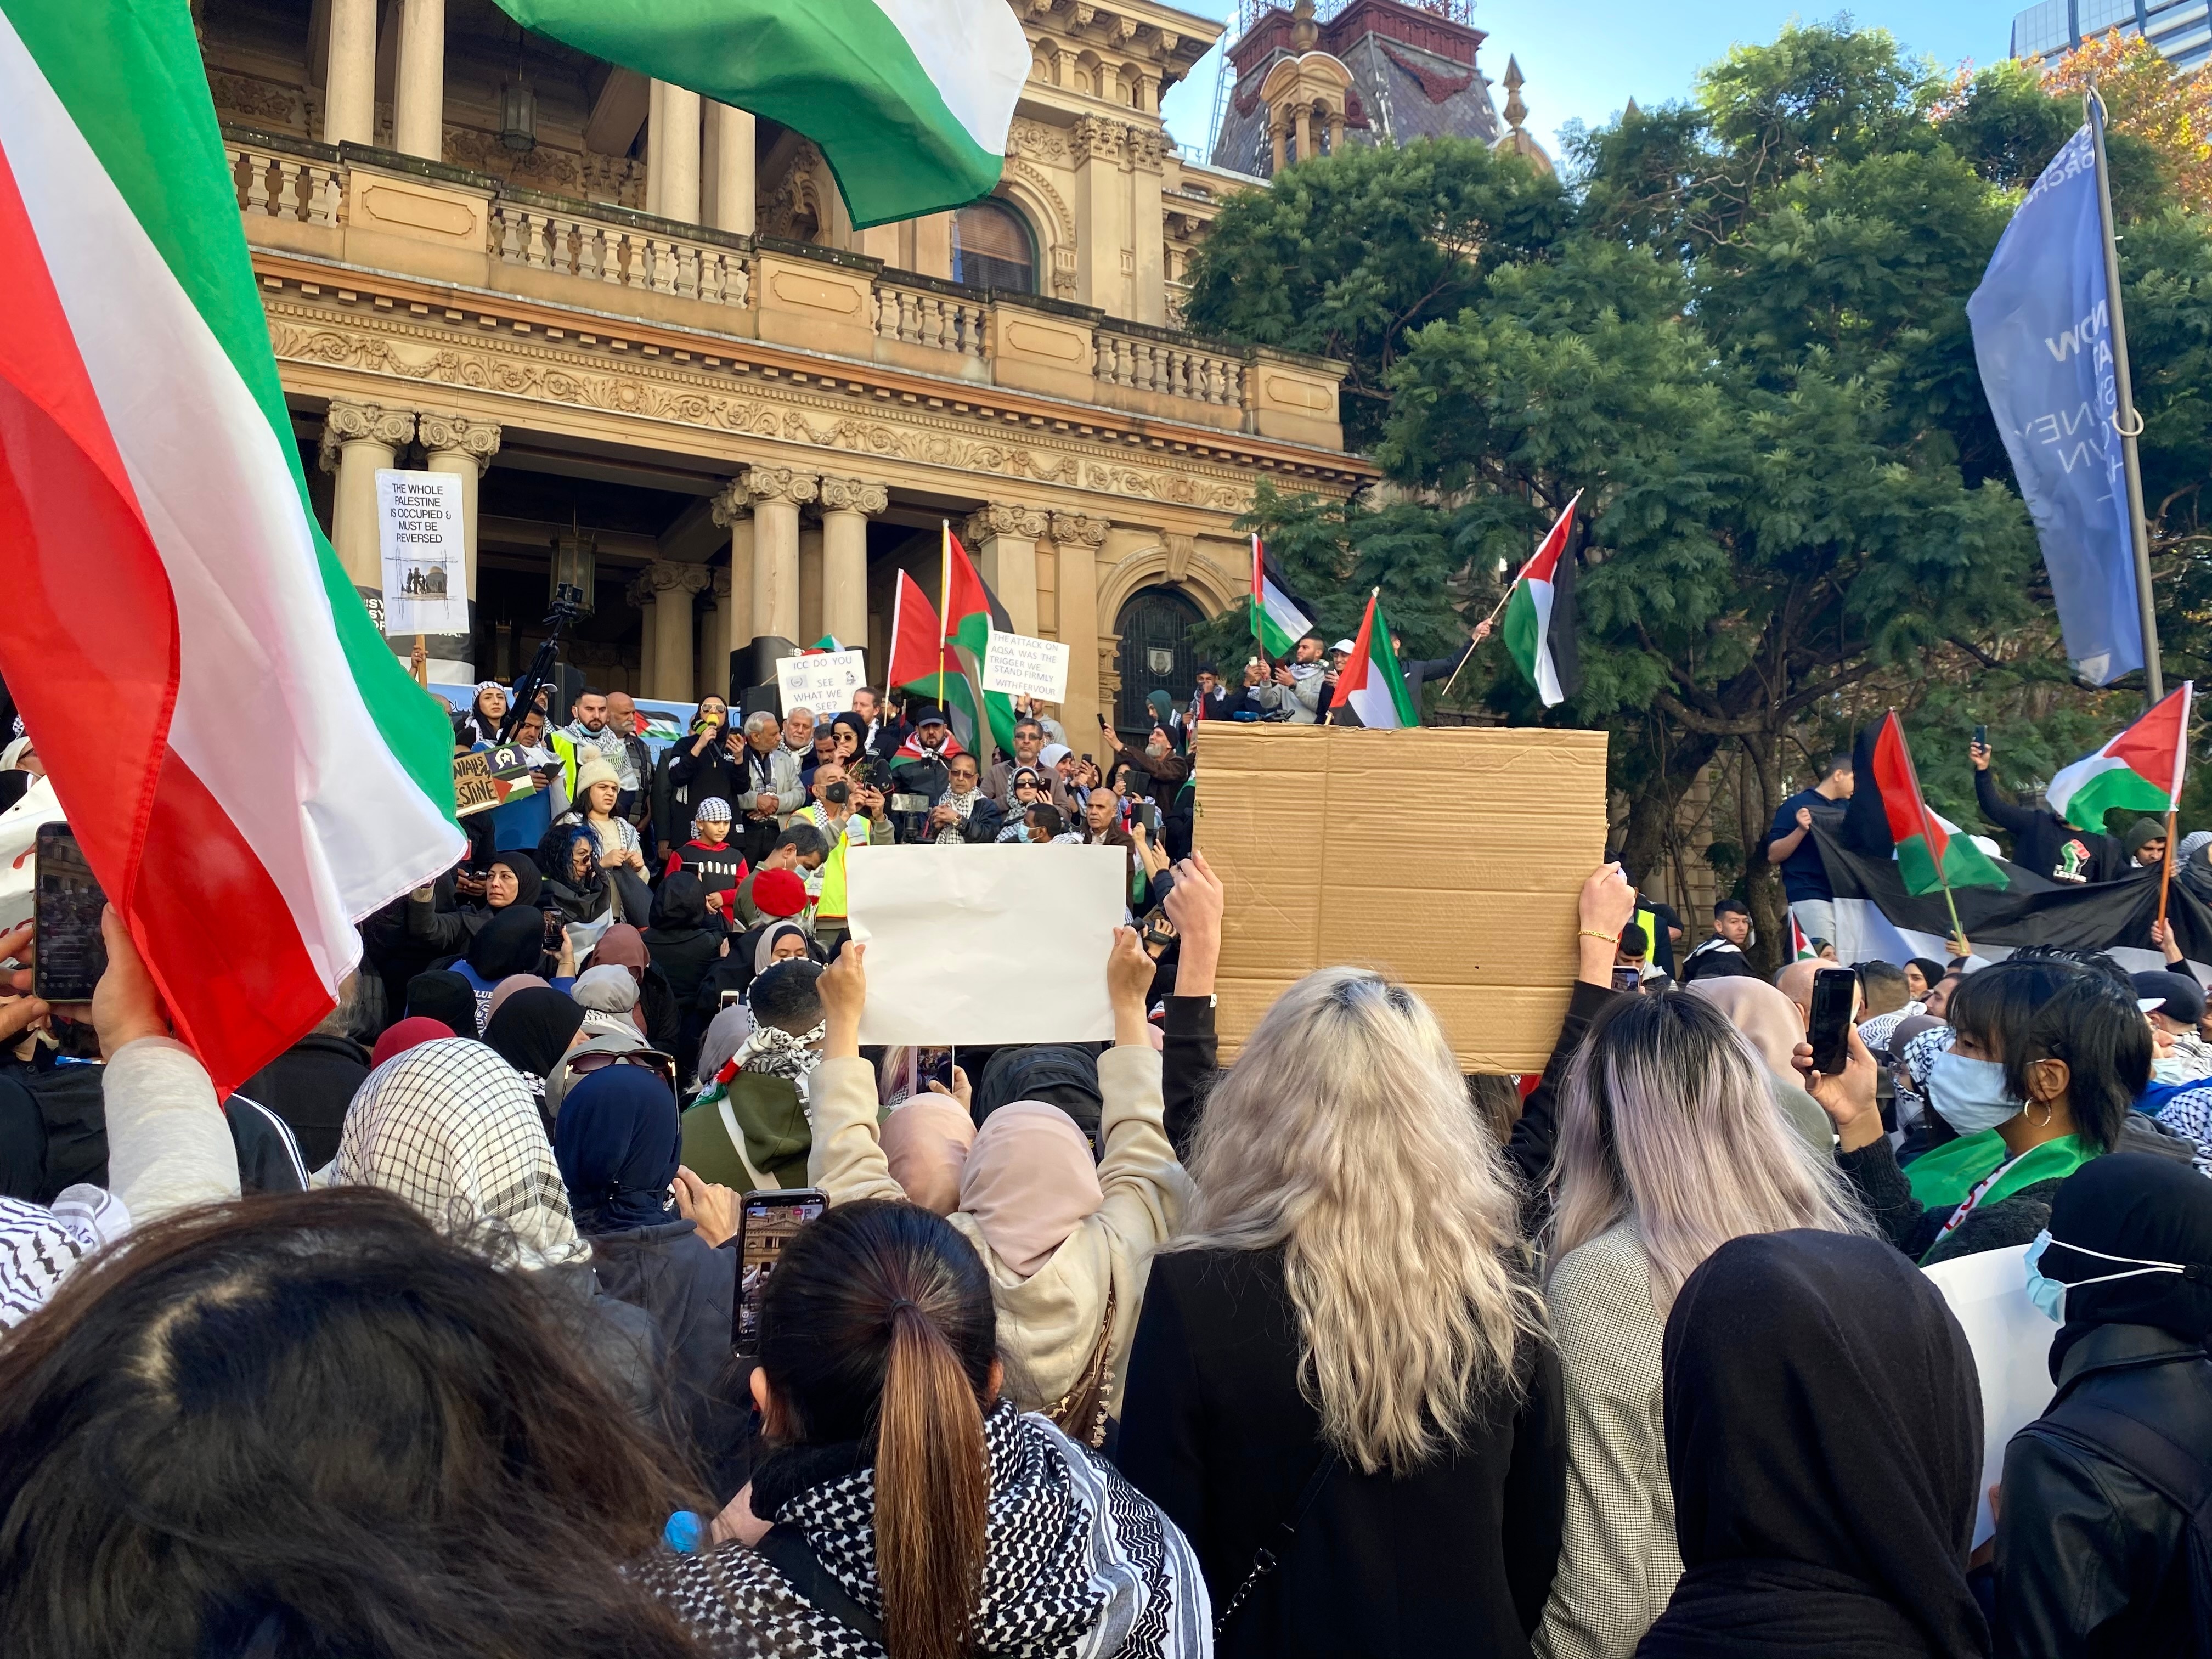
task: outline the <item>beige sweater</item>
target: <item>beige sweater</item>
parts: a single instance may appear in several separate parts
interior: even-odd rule
[[[1036,1273],[1024,1279],[999,1261],[972,1216],[958,1212],[948,1218],[978,1249],[992,1283],[1008,1395],[1026,1410],[1048,1406],[1070,1391],[1096,1346],[1111,1286],[1115,1306],[1109,1344],[1110,1411],[1116,1414],[1152,1254],[1175,1230],[1188,1206],[1192,1188],[1164,1130],[1161,1055],[1148,1047],[1117,1046],[1099,1059],[1103,1154],[1097,1173],[1105,1200]],[[813,1136],[809,1175],[835,1204],[870,1198],[904,1200],[878,1142],[875,1071],[866,1060],[848,1058],[824,1060],[812,1079],[809,1103]]]

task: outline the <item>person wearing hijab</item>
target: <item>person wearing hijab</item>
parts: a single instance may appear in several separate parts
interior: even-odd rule
[[[641,934],[652,962],[665,977],[683,1018],[675,1051],[687,1077],[690,1075],[705,1018],[696,1006],[700,986],[719,957],[726,936],[719,924],[710,925],[705,902],[706,890],[699,875],[681,870],[665,878],[653,903],[651,926]]]
[[[744,1437],[737,1400],[719,1401],[717,1382],[728,1363],[738,1269],[735,1243],[702,1236],[695,1222],[681,1214],[672,1194],[678,1178],[683,1127],[676,1099],[667,1083],[647,1069],[617,1063],[577,1079],[565,1092],[553,1144],[578,1230],[591,1243],[600,1283],[608,1294],[649,1313],[667,1346],[677,1418],[692,1429],[691,1462],[702,1468]],[[715,1482],[726,1499],[742,1479]]]
[[[880,1121],[879,1139],[890,1172],[910,1201],[940,1216],[948,1216],[962,1206],[963,1173],[978,1135],[972,1116],[954,1095],[933,1091],[941,1085],[933,1085],[933,1091],[909,1097]]]
[[[511,909],[535,913],[544,883],[533,854],[526,851],[504,851],[495,854],[484,875],[484,903],[451,910],[437,909],[435,884],[417,887],[406,901],[406,923],[410,939],[438,954],[465,952],[477,934],[494,919]]]
[[[412,1015],[387,1028],[379,1037],[371,1054],[371,1070],[382,1066],[388,1060],[428,1042],[453,1038],[456,1034],[448,1025],[435,1018]]]
[[[1833,1156],[1834,1131],[1826,1114],[1799,1082],[1793,1059],[1796,1046],[1805,1039],[1805,1020],[1788,995],[1762,980],[1739,975],[1717,975],[1696,981],[1681,988],[1717,1006],[1765,1063],[1775,1101],[1793,1128],[1826,1158]]]
[[[720,1071],[755,1029],[753,1018],[743,999],[718,1005],[718,1010],[702,1036],[698,1063],[698,1075],[710,1079]]]
[[[506,688],[495,679],[478,683],[471,708],[460,717],[457,724],[458,739],[472,746],[478,744],[495,744],[509,704]]]
[[[571,995],[586,1012],[583,1027],[593,1035],[617,1030],[643,1036],[643,1018],[639,1008],[640,986],[628,969],[611,963],[594,967],[578,976]]]
[[[1989,1632],[1965,1576],[1983,1459],[1981,1397],[1974,1356],[1934,1284],[1881,1241],[1828,1231],[1795,1231],[1736,1238],[1720,1246],[1685,1282],[1667,1321],[1662,1356],[1666,1455],[1684,1572],[1665,1610],[1635,1650],[1638,1659],[1962,1659],[1990,1652]]]
[[[502,980],[495,988],[487,1007],[488,1018],[495,1018],[502,1006],[516,994],[525,989],[547,988],[547,981],[536,974],[517,974]]]
[[[2187,1164],[2125,1152],[2093,1160],[2058,1185],[2047,1228],[2027,1253],[2029,1294],[2059,1326],[2048,1360],[2057,1391],[2043,1414],[2008,1443],[1996,1534],[1996,1652],[2006,1659],[2190,1653],[2202,1627],[2202,1599],[2212,1590],[2192,1569],[2193,1519],[2174,1494],[2206,1490],[2212,1463],[2212,1185]]]
[[[441,1233],[503,1268],[529,1273],[596,1370],[634,1412],[648,1417],[657,1409],[663,1364],[659,1340],[648,1314],[604,1295],[592,1266],[592,1247],[577,1233],[562,1176],[532,1091],[514,1068],[483,1044],[453,1039],[422,1043],[378,1067],[364,1083],[347,1118],[337,1156],[317,1184],[376,1187],[404,1199]],[[501,1010],[509,1018],[529,996],[554,994],[532,992]]]
[[[460,975],[446,969],[416,975],[407,981],[404,1007],[405,1017],[422,1017],[445,1024],[454,1036],[473,1039],[479,1036],[478,1003],[473,987]]]
[[[757,976],[779,961],[802,959],[821,962],[824,954],[798,923],[785,920],[770,920],[731,941],[726,952],[714,963],[702,984],[695,1005],[703,1012],[721,1009],[729,995],[746,996]],[[702,1080],[714,1075],[702,1056],[696,1073]]]
[[[546,958],[544,914],[532,908],[513,906],[496,913],[470,940],[465,956],[449,964],[451,970],[466,981],[476,998],[477,1026],[489,1027],[491,996],[501,981],[518,975],[539,975]],[[565,994],[573,985],[574,967],[564,937],[558,968],[549,983]]]
[[[532,1097],[542,1108],[544,1080],[575,1040],[586,1012],[566,991],[536,986],[517,992],[502,1005],[486,1026],[483,1042],[521,1076]]]
[[[618,923],[608,928],[591,953],[586,966],[617,965],[627,969],[638,982],[647,1042],[657,1050],[672,1053],[680,1036],[682,1014],[665,974],[654,963],[641,931],[628,923]]]
[[[1099,1445],[1116,1413],[1152,1253],[1174,1232],[1190,1199],[1190,1183],[1164,1133],[1160,1054],[1152,1046],[1143,998],[1153,971],[1134,931],[1117,929],[1106,972],[1115,1020],[1115,1045],[1097,1062],[1103,1104],[1100,1160],[1094,1165],[1083,1133],[1059,1108],[1024,1101],[1000,1107],[978,1133],[960,1176],[959,1206],[947,1218],[975,1247],[989,1275],[1010,1395],[1022,1408],[1044,1411],[1076,1440]],[[852,944],[822,973],[818,985],[826,1015],[822,1060],[810,1094],[814,1132],[809,1172],[835,1205],[864,1198],[907,1199],[879,1139],[875,1071],[859,1054],[859,1021],[866,995],[864,945]],[[967,1078],[956,1071],[955,1097],[969,1105]]]

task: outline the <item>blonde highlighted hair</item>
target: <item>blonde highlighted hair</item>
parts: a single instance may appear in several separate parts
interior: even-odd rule
[[[1738,1237],[1801,1228],[1870,1236],[1873,1230],[1841,1173],[1790,1126],[1775,1097],[1776,1080],[1757,1053],[1714,1004],[1690,992],[1622,999],[1588,1037],[1571,1064],[1562,1089],[1559,1142],[1549,1177],[1555,1204],[1546,1253],[1553,1267],[1574,1249],[1626,1222],[1635,1222],[1650,1265],[1655,1307],[1663,1318],[1686,1279],[1723,1243]]]
[[[1281,1249],[1301,1334],[1300,1389],[1321,1414],[1325,1439],[1361,1472],[1404,1474],[1445,1453],[1489,1405],[1519,1395],[1522,1346],[1543,1331],[1542,1304],[1522,1267],[1516,1185],[1472,1109],[1454,1055],[1431,1011],[1407,988],[1369,970],[1339,966],[1311,972],[1277,1000],[1210,1098],[1190,1163],[1198,1195],[1185,1231],[1166,1249]]]

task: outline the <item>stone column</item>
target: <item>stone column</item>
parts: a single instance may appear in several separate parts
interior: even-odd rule
[[[327,143],[374,143],[376,55],[377,0],[330,0],[322,140]]]
[[[1058,638],[1069,646],[1069,676],[1060,718],[1071,734],[1096,731],[1096,714],[1103,708],[1099,677],[1097,557],[1109,526],[1105,520],[1074,514],[1054,514],[1049,525],[1057,563]]]
[[[1163,208],[1164,167],[1169,143],[1165,132],[1135,126],[1130,130],[1127,148],[1132,209],[1130,244],[1133,258],[1131,318],[1140,322],[1163,327],[1167,323],[1165,222]]]
[[[701,100],[699,94],[657,80],[651,88],[648,192],[653,211],[665,217],[694,224],[700,221]]]
[[[475,623],[478,598],[478,483],[500,445],[501,429],[494,423],[449,414],[423,413],[418,418],[418,434],[427,453],[427,470],[459,477],[461,485],[463,537],[471,629],[465,635],[433,636],[428,642],[431,656],[451,667],[433,674],[433,678],[444,678],[453,667],[466,669],[466,678],[474,678]]]
[[[715,228],[745,234],[753,234],[756,226],[756,126],[754,115],[719,102],[704,103],[704,222]]]
[[[394,105],[394,148],[401,153],[437,161],[443,161],[444,45],[446,0],[402,0]]]
[[[752,623],[755,523],[751,514],[751,499],[741,479],[730,482],[713,500],[710,509],[714,523],[731,531],[728,617],[725,625],[726,651],[738,649],[755,635]]]
[[[708,693],[726,696],[731,634],[732,580],[729,570],[718,568],[711,571],[710,606],[702,616],[700,657],[695,673],[695,697],[702,697]]]
[[[884,484],[859,479],[824,477],[820,482],[823,529],[823,628],[848,647],[860,646],[868,635],[866,528],[868,518],[886,509],[889,494]]]
[[[1004,605],[1015,633],[1035,637],[1037,632],[1036,540],[1044,534],[1048,522],[1044,513],[1017,505],[994,502],[969,517],[963,526],[963,541],[977,554],[980,574]]]
[[[799,538],[799,642],[809,646],[824,633],[823,617],[823,532],[817,520],[811,514],[803,517]]]
[[[1343,148],[1345,127],[1345,112],[1340,108],[1329,108],[1327,112],[1327,127],[1329,142],[1329,154],[1334,155],[1340,153]]]
[[[754,545],[751,622],[755,637],[773,636],[799,643],[799,506],[817,499],[817,489],[816,476],[783,467],[757,466],[747,470],[741,481],[753,500]]]
[[[319,465],[336,475],[331,538],[334,550],[350,580],[361,589],[381,596],[382,585],[375,472],[394,465],[397,449],[414,440],[417,419],[415,410],[333,399],[329,405],[319,450]]]
[[[683,701],[691,696],[694,682],[693,597],[707,586],[710,573],[702,565],[659,561],[647,567],[643,578],[653,592],[653,653],[644,695],[660,700]]]
[[[1311,131],[1311,106],[1301,101],[1292,108],[1292,120],[1296,145],[1296,160],[1301,161],[1310,158],[1313,154]]]
[[[1087,115],[1078,119],[1070,130],[1074,155],[1076,240],[1079,257],[1078,300],[1115,316],[1133,316],[1128,298],[1131,271],[1122,262],[1132,244],[1129,220],[1130,203],[1124,152],[1130,130],[1121,122]]]
[[[1285,147],[1285,128],[1282,118],[1279,112],[1270,112],[1268,131],[1272,155],[1271,175],[1281,173],[1286,165]]]

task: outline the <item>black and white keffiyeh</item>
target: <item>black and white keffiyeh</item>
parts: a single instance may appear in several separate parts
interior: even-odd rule
[[[362,1083],[348,1111],[329,1182],[374,1186],[402,1197],[441,1231],[507,1265],[532,1269],[590,1259],[590,1246],[576,1232],[566,1191],[534,1097],[521,1075],[482,1043],[453,1038],[422,1043],[385,1062]]]
[[[933,839],[939,844],[961,844],[965,840],[963,826],[971,817],[977,803],[984,797],[980,787],[963,794],[949,790],[940,796],[936,805],[940,807],[950,807],[959,819],[959,826],[947,826],[939,829]]]
[[[1038,1415],[1021,1413],[1002,1401],[984,1419],[991,1480],[987,1559],[972,1642],[976,1650],[998,1655],[1081,1656],[1081,1659],[1194,1659],[1211,1651],[1211,1606],[1195,1559],[1182,1534],[1147,1498]],[[783,1655],[835,1659],[883,1659],[883,1649],[799,1597],[764,1557],[734,1543],[701,1555],[662,1555],[638,1569],[640,1577],[716,1655],[749,1651],[749,1642]],[[800,1529],[825,1568],[860,1607],[880,1615],[883,1601],[874,1567],[872,1471],[865,1467],[809,1486],[771,1505],[770,1520]],[[775,1491],[772,1458],[756,1478],[755,1496]]]
[[[118,1239],[131,1226],[131,1217],[123,1201],[100,1188],[80,1182],[61,1190],[51,1208],[15,1198],[0,1198],[0,1328],[16,1327],[50,1300],[61,1282],[82,1261]]]

